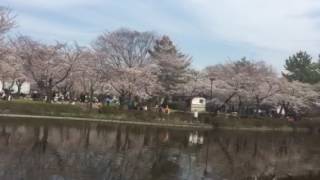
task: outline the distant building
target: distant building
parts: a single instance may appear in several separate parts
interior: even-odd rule
[[[206,110],[206,99],[201,97],[196,97],[192,99],[191,102],[191,112],[205,112]]]
[[[30,82],[24,82],[21,87],[20,93],[25,94],[30,94],[30,89],[31,85]],[[3,91],[3,87],[5,88],[11,86],[11,83],[7,82],[3,83],[0,81],[0,89],[1,93]],[[13,92],[11,93],[14,94],[18,92],[18,87],[15,83],[12,88]]]

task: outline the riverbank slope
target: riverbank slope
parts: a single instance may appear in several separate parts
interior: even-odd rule
[[[10,102],[4,101],[0,101],[0,112],[2,119],[6,117],[9,118],[17,117],[15,118],[34,118],[39,119],[44,118],[54,120],[72,120],[100,122],[118,123],[122,123],[140,125],[149,125],[163,127],[178,127],[176,126],[192,128],[213,129],[241,130],[260,131],[297,131],[320,132],[320,118],[306,118],[297,122],[289,122],[284,119],[278,119],[255,117],[242,118],[223,115],[216,116],[209,113],[200,113],[198,119],[194,119],[192,114],[187,112],[173,112],[168,115],[156,112],[148,111],[126,110],[122,110],[112,107],[103,107],[99,109],[95,108],[90,110],[83,104],[74,105],[68,104],[49,104],[40,102],[28,101],[16,101]]]

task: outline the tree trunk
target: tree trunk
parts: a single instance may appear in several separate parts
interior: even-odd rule
[[[9,87],[5,87],[4,91],[5,93],[5,100],[10,101],[11,99],[10,98],[12,94],[13,89],[12,89],[14,85],[15,82],[13,80]]]
[[[49,86],[46,90],[46,97],[47,95],[46,103],[51,103],[52,99],[52,90]]]
[[[49,84],[46,89],[46,97],[47,95],[46,103],[51,103],[52,99],[52,94],[53,96],[52,91],[53,87],[52,83],[52,79],[49,79],[48,84]]]
[[[17,94],[19,98],[21,94],[21,92],[22,86],[25,81],[24,79],[17,79],[19,80],[15,80],[17,81],[15,82],[17,86]]]
[[[215,109],[214,112],[216,113],[224,108],[227,103],[238,93],[235,92],[229,96],[225,101],[224,104],[223,104]]]
[[[259,115],[259,113],[261,105],[261,101],[259,97],[256,97],[256,110],[255,115]]]
[[[84,145],[85,149],[88,149],[90,144],[90,127],[91,126],[87,127],[83,130],[85,130],[85,144]]]
[[[284,101],[282,105],[283,106],[284,114],[285,118],[287,116],[289,111],[288,104],[287,105]]]
[[[89,101],[89,110],[91,111],[93,106],[93,102],[94,90],[93,85],[90,85]]]
[[[121,94],[120,93],[119,99],[120,109],[122,109],[122,111],[125,107],[125,95]]]
[[[241,96],[238,96],[239,101],[238,104],[238,110],[237,110],[239,115],[243,114],[242,113],[242,103]]]
[[[22,84],[17,84],[17,94],[19,98],[21,93]]]

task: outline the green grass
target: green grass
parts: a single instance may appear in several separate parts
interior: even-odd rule
[[[11,102],[5,101],[0,101],[0,112],[3,113],[21,114],[34,115],[59,115],[68,114],[77,115],[85,114],[85,110],[79,106],[75,105],[63,104],[49,104],[41,102],[33,101],[22,101],[18,100],[20,101],[9,101]]]
[[[72,117],[80,117],[104,119],[110,119],[132,121],[141,121],[150,122],[154,121],[168,123],[194,122],[193,114],[188,112],[174,111],[168,115],[162,113],[147,111],[125,110],[120,110],[119,108],[112,106],[103,106],[102,108],[89,111],[85,104],[80,105],[60,104],[50,104],[34,101],[19,100],[15,101],[0,101],[0,113],[5,114],[14,114],[37,115]],[[263,128],[272,129],[285,129],[304,128],[312,130],[320,127],[320,118],[306,118],[303,120],[296,122],[289,122],[284,119],[262,118],[258,118],[254,117],[250,118],[246,118],[219,116],[215,116],[210,113],[199,113],[199,120],[205,123],[212,124],[218,128],[224,127],[236,129],[246,128],[255,129],[265,129]]]
[[[163,120],[173,122],[179,122],[183,121],[186,122],[190,122],[194,119],[191,113],[173,112],[168,115],[168,114],[161,113],[157,112],[149,111],[126,110],[121,110],[116,107],[104,106],[99,109],[99,113],[103,115],[104,116],[113,116],[113,118],[121,117],[121,119],[135,120],[146,121],[152,121],[157,120],[155,121]]]
[[[139,121],[155,121],[164,120],[172,122],[190,121],[193,119],[192,114],[179,112],[173,113],[169,115],[165,114],[161,114],[157,112],[144,111],[128,110],[121,110],[116,107],[112,106],[104,106],[98,110],[99,109],[93,109],[89,111],[86,104],[79,105],[63,104],[50,104],[41,102],[31,101],[23,101],[19,100],[10,102],[6,101],[0,101],[0,113],[5,114],[15,114],[34,115],[38,115],[72,117],[80,117],[108,119],[126,120]]]

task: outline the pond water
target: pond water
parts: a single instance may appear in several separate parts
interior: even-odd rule
[[[271,179],[275,176],[285,179],[320,179],[318,173],[320,169],[320,136],[316,134],[292,133],[228,131],[204,131],[169,129],[165,129],[149,127],[142,127],[88,123],[35,122],[10,120],[0,120],[0,180],[7,180],[23,179],[30,180],[44,179],[55,180],[182,180],[198,180],[207,179],[218,180],[228,179],[232,180],[251,179]]]

